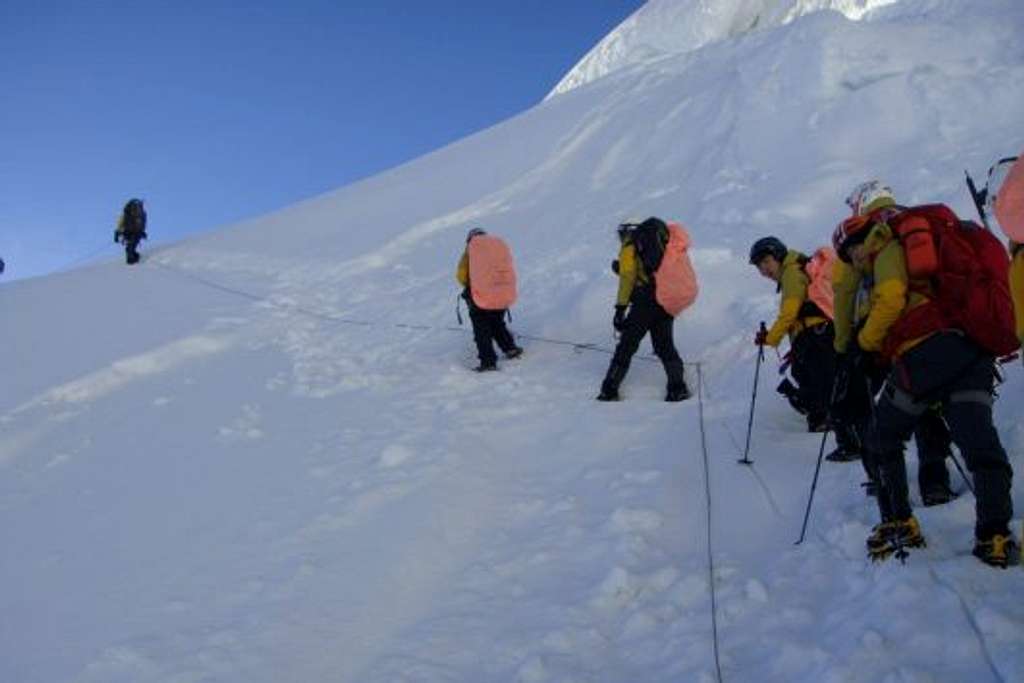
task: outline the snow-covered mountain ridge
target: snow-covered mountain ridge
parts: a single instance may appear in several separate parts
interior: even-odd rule
[[[806,542],[794,547],[820,443],[775,393],[774,356],[762,370],[749,469],[735,465],[744,440],[755,360],[751,331],[776,311],[776,293],[745,261],[752,239],[774,233],[804,251],[824,243],[846,210],[841,199],[861,179],[883,177],[904,202],[943,201],[971,215],[961,176],[1024,146],[1024,51],[1015,40],[1024,10],[1017,0],[905,0],[859,21],[827,11],[624,68],[410,164],[261,218],[152,252],[137,269],[117,261],[0,287],[5,352],[0,357],[0,681],[96,683],[175,681],[523,681],[712,681],[730,681],[1024,680],[1024,572],[987,570],[969,555],[974,503],[956,471],[954,504],[918,510],[929,544],[902,565],[866,563],[863,543],[877,514],[861,492],[859,464],[823,466]],[[640,357],[629,373],[619,405],[592,401],[607,364],[616,281],[607,267],[616,252],[615,226],[623,217],[654,214],[683,221],[693,237],[701,297],[676,323],[676,340],[700,399],[665,405],[662,369]],[[467,230],[478,225],[508,239],[516,254],[521,288],[511,327],[522,336],[526,357],[478,377],[469,333],[455,324],[455,270]],[[1019,410],[1024,372],[1012,365],[996,406],[1001,436],[1019,472],[1024,446]],[[1024,499],[1015,488],[1017,534]]]
[[[548,97],[566,92],[623,68],[669,55],[690,52],[713,43],[741,36],[752,31],[772,28],[789,23],[810,13],[832,10],[839,12],[850,19],[858,20],[878,8],[893,4],[896,0],[649,0],[644,6],[624,21],[596,45],[553,89]]]

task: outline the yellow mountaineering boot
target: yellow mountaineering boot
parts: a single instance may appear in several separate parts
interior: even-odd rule
[[[1005,568],[1010,565],[1014,565],[1020,563],[1020,549],[1012,535],[996,533],[985,539],[977,539],[973,550],[973,554],[988,565],[1000,568]]]
[[[866,542],[869,558],[873,561],[883,561],[887,559],[895,552],[901,560],[906,556],[905,548],[918,548],[926,546],[926,542],[916,518],[912,515],[905,519],[884,522],[874,527]]]

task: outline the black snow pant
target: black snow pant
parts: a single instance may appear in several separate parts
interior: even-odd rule
[[[832,322],[825,322],[805,329],[792,341],[792,363],[791,372],[798,385],[798,399],[800,404],[806,408],[809,425],[824,421],[829,411],[832,386],[835,373],[834,328]]]
[[[911,515],[903,445],[933,403],[940,402],[954,442],[962,453],[969,471],[973,474],[976,503],[975,537],[985,540],[995,533],[1007,534],[1012,512],[1010,492],[1013,471],[993,423],[992,414],[994,375],[994,359],[961,334],[953,332],[944,332],[934,335],[906,353],[893,367],[877,400],[874,424],[867,442],[878,468],[880,488],[878,499],[882,519],[903,519]]]
[[[883,369],[874,369],[867,374],[855,373],[850,377],[846,396],[836,420],[837,441],[847,447],[854,447],[861,452],[863,466],[870,481],[878,483],[878,465],[871,450],[866,447],[872,412],[871,403],[882,387],[888,373]],[[941,405],[936,403],[928,406],[913,429],[918,455],[918,484],[922,499],[926,492],[935,488],[945,490],[950,488],[950,475],[946,461],[952,457],[950,431],[942,415]]]
[[[508,309],[498,310],[487,310],[477,307],[469,296],[465,296],[468,303],[470,319],[472,324],[474,339],[478,353],[478,357],[482,366],[491,366],[496,364],[497,357],[492,344],[496,342],[502,351],[507,354],[517,348],[514,340],[505,323],[505,316]]]
[[[139,242],[141,241],[141,236],[137,235],[131,235],[125,234],[123,238],[123,243],[125,247],[126,263],[130,265],[137,263],[140,259],[140,255],[137,250]]]
[[[683,389],[685,385],[684,365],[673,342],[673,329],[674,319],[655,300],[653,288],[649,286],[641,286],[634,289],[630,308],[624,320],[624,326],[602,386],[602,393],[614,394],[625,377],[633,357],[646,334],[650,333],[655,355],[661,360],[667,376],[667,392],[673,393]]]
[[[951,445],[952,439],[950,430],[942,414],[941,405],[932,405],[925,411],[913,432],[917,448],[919,462],[918,469],[918,483],[920,493],[923,499],[930,489],[948,490],[951,488],[950,475],[946,460],[952,457]]]

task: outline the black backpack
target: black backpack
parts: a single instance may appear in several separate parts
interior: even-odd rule
[[[632,235],[633,241],[638,257],[648,277],[652,278],[660,265],[669,239],[669,232],[666,223],[658,218],[652,216],[635,228]]]
[[[137,199],[133,199],[126,204],[123,211],[123,228],[125,233],[133,235],[145,233],[146,227],[146,214],[141,201]]]

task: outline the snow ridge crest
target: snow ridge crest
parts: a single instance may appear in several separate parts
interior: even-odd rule
[[[648,0],[645,5],[624,21],[603,39],[569,71],[548,95],[548,99],[603,77],[622,68],[666,55],[690,52],[713,43],[731,39],[756,30],[787,24],[803,15],[823,11],[838,11],[851,20],[860,20],[874,10],[900,0]]]

